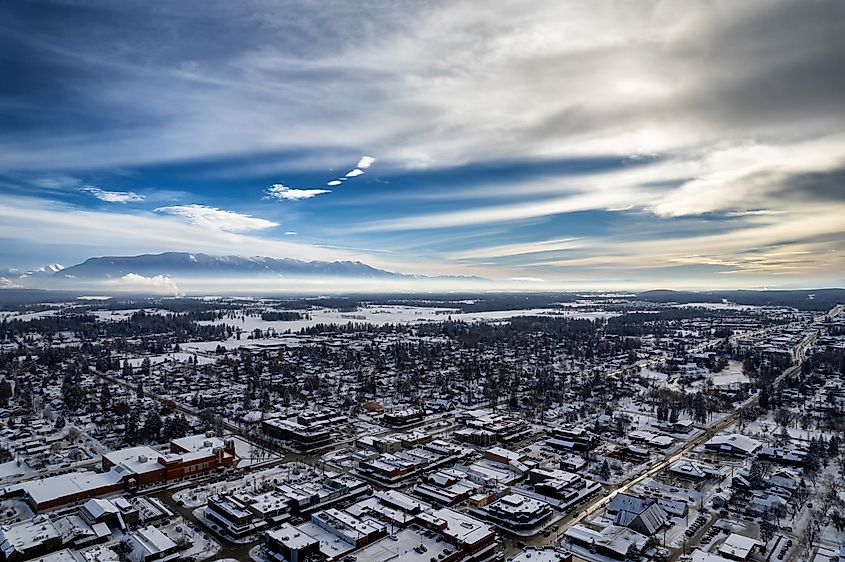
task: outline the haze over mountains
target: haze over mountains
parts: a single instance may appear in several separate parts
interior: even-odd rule
[[[449,277],[434,277],[397,273],[376,268],[359,261],[306,261],[288,258],[276,258],[261,256],[246,257],[233,255],[218,256],[202,253],[167,252],[158,254],[93,257],[81,263],[64,268],[56,264],[25,272],[12,269],[0,271],[0,288],[36,288],[59,289],[92,288],[101,285],[106,288],[118,289],[157,288],[175,292],[175,282],[187,280],[214,282],[237,280],[247,280],[266,283],[275,280],[341,280],[353,282],[380,280],[387,282],[408,282],[416,280],[463,280],[486,281],[481,278]]]

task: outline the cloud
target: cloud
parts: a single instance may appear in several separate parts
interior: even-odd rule
[[[95,186],[88,185],[80,188],[80,191],[86,192],[103,201],[113,203],[139,202],[144,200],[144,197],[131,191],[127,192],[107,191]]]
[[[356,168],[364,169],[370,167],[374,163],[376,159],[370,156],[364,156],[357,162]]]
[[[193,221],[184,221],[182,216],[169,213],[130,212],[123,209],[102,211],[34,197],[7,196],[0,199],[0,239],[15,240],[21,247],[34,248],[40,253],[55,251],[55,247],[62,247],[64,253],[84,259],[93,255],[125,255],[171,251],[175,248],[218,255],[225,254],[259,255],[307,260],[360,260],[381,267],[380,263],[361,253],[323,248],[307,244],[259,236],[259,233],[243,233],[211,228]]]
[[[425,185],[408,186],[395,178],[392,192],[357,198],[372,208],[361,214],[331,215],[340,233],[360,236],[349,243],[366,247],[377,234],[381,244],[415,243],[431,261],[483,259],[484,252],[539,253],[529,248],[495,249],[529,237],[523,224],[550,225],[548,231],[532,233],[539,241],[584,235],[583,248],[569,248],[560,274],[578,276],[568,265],[657,263],[670,268],[687,264],[745,264],[770,244],[787,244],[772,224],[803,225],[815,211],[843,212],[842,190],[845,71],[842,3],[837,0],[692,3],[648,0],[634,7],[626,1],[584,2],[536,1],[529,10],[515,0],[496,0],[488,11],[468,3],[388,3],[376,10],[350,10],[340,2],[269,10],[261,3],[208,2],[200,29],[190,8],[176,3],[163,8],[129,0],[119,10],[24,10],[14,3],[0,5],[10,47],[27,71],[21,82],[45,85],[26,92],[26,107],[0,141],[0,169],[31,175],[69,174],[86,178],[86,171],[255,154],[295,153],[308,171],[336,166],[338,159],[376,153],[388,172],[447,170],[493,162],[527,163],[598,157],[643,162],[576,178],[559,172],[528,180],[510,172],[493,182],[464,188],[443,175]],[[830,219],[810,243],[793,227],[788,233],[818,255],[806,262],[808,273],[843,263],[824,240],[838,235]],[[599,224],[583,225],[574,213],[594,211],[630,219],[625,238]],[[496,241],[479,236],[458,253],[449,239],[494,226],[506,231]],[[426,199],[426,204],[373,205],[373,197],[395,197]],[[708,251],[700,243],[720,243],[714,227],[734,233],[726,247]],[[72,85],[96,71],[99,85],[80,95]],[[677,242],[675,231],[695,222],[703,231]],[[407,231],[441,229],[439,245]],[[43,114],[56,116],[49,135],[39,132]],[[662,239],[672,240],[671,263],[657,249]],[[44,189],[69,189],[60,178],[44,182]],[[372,157],[362,156],[354,170],[368,171]],[[773,258],[772,268],[798,267]],[[0,60],[0,70],[19,70]],[[229,239],[221,228],[214,242]],[[684,255],[683,244],[698,247]],[[502,276],[524,276],[501,269]]]
[[[533,277],[512,277],[507,279],[510,281],[522,282],[531,283],[544,283],[545,281],[544,279]]]
[[[344,176],[328,182],[327,185],[332,186],[340,185],[341,183],[349,178],[353,178],[365,174],[364,170],[369,167],[375,162],[375,158],[368,156],[362,156],[359,160],[356,168],[346,173]]]
[[[167,276],[158,275],[151,277],[147,277],[133,273],[130,273],[118,279],[103,282],[107,286],[124,291],[135,291],[167,294],[177,296],[181,293],[176,283]]]
[[[179,216],[186,218],[193,224],[209,229],[236,233],[267,229],[279,226],[278,223],[244,214],[203,205],[192,204],[186,205],[162,207],[155,209],[155,212]]]
[[[274,184],[265,191],[267,198],[274,198],[284,200],[297,201],[312,198],[318,195],[329,193],[332,192],[330,190],[316,189],[297,189],[291,188],[282,184]]]

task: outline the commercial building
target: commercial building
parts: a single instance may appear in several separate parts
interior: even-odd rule
[[[707,451],[731,456],[742,457],[746,457],[750,456],[759,450],[764,444],[757,440],[741,434],[730,434],[728,435],[718,435],[706,442],[704,446]]]
[[[135,492],[139,489],[203,475],[212,471],[233,466],[236,460],[233,441],[227,440],[222,447],[201,448],[187,453],[181,453],[171,444],[171,452],[160,452],[147,446],[133,447],[107,453],[102,456],[103,472],[84,471],[68,473],[22,483],[6,489],[4,495],[22,495],[34,510],[38,511],[84,501],[90,498],[125,492]]]
[[[511,493],[479,510],[483,516],[500,526],[508,530],[517,532],[524,531],[530,531],[538,528],[550,519],[552,512],[548,503],[517,493]]]

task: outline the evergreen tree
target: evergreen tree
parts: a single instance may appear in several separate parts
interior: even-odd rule
[[[162,421],[159,415],[155,410],[151,410],[146,415],[143,428],[144,432],[148,439],[155,441],[159,439],[162,428]]]
[[[128,444],[133,445],[138,444],[139,434],[139,424],[140,422],[138,410],[132,410],[127,418],[125,425],[124,439]]]

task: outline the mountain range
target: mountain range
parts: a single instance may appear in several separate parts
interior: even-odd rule
[[[25,272],[11,269],[0,271],[0,287],[11,288],[66,288],[76,284],[119,279],[132,274],[149,278],[159,276],[172,278],[309,278],[382,279],[434,279],[430,277],[397,273],[376,268],[359,261],[305,261],[288,258],[230,256],[218,256],[201,253],[175,252],[132,256],[115,256],[93,257],[81,263],[64,268],[56,264]]]

